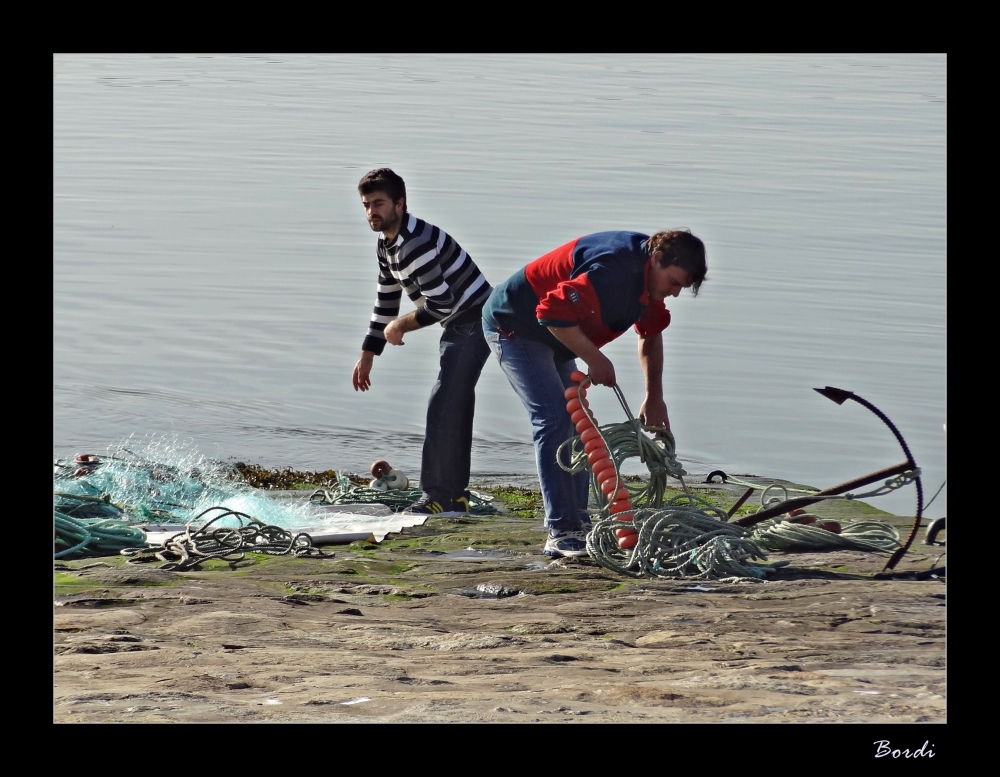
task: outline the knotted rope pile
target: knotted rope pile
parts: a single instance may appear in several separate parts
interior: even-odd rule
[[[752,559],[767,559],[767,554],[739,526],[726,523],[728,516],[706,500],[691,494],[683,478],[686,473],[676,458],[676,445],[672,434],[662,427],[645,427],[632,414],[620,389],[615,385],[615,391],[630,421],[599,426],[580,396],[581,405],[607,447],[615,467],[616,483],[612,495],[622,486],[627,489],[634,505],[646,505],[631,512],[632,521],[622,521],[609,513],[609,501],[591,472],[591,489],[599,509],[586,541],[589,555],[601,566],[631,577],[676,577],[712,579],[728,582],[758,581],[778,566],[753,563]],[[590,469],[581,438],[578,434],[562,444],[557,452],[557,461],[563,469],[574,474]],[[636,456],[650,470],[650,480],[644,484],[628,484],[620,475],[622,462]],[[663,504],[668,474],[680,480],[685,493]],[[639,533],[637,543],[628,551],[619,547],[618,530],[633,529]],[[569,465],[562,464],[567,445]],[[581,390],[590,383],[589,378],[579,384]]]
[[[898,532],[890,525],[877,522],[848,522],[838,534],[819,527],[780,518],[763,521],[751,530],[729,522],[728,514],[706,500],[691,493],[683,478],[686,473],[677,460],[674,437],[663,428],[643,426],[632,414],[619,387],[613,387],[629,420],[623,423],[599,426],[580,396],[581,405],[606,444],[614,464],[617,480],[613,494],[624,485],[636,506],[630,522],[620,520],[627,512],[613,517],[609,512],[609,501],[591,472],[591,488],[598,511],[586,541],[589,555],[601,566],[631,577],[675,577],[713,579],[722,582],[759,581],[788,561],[765,564],[769,551],[851,549],[892,553],[900,544]],[[573,474],[590,469],[579,434],[562,443],[556,456],[560,467]],[[650,470],[650,480],[643,484],[627,484],[620,475],[623,461],[637,456]],[[881,495],[911,482],[917,473],[905,473],[870,492],[834,497],[853,499]],[[632,528],[639,533],[636,545],[627,551],[619,546],[619,530]],[[678,479],[684,492],[663,504],[668,475]],[[770,486],[762,495],[762,501],[769,505],[785,500],[767,497]],[[565,455],[570,465],[562,464]],[[591,381],[580,383],[581,389]]]
[[[631,524],[613,521],[610,516],[599,519],[587,537],[587,551],[601,566],[631,577],[676,577],[712,579],[722,582],[756,581],[786,562],[769,565],[753,563],[753,559],[767,559],[767,554],[748,536],[743,528],[723,521],[712,515],[721,511],[701,498],[685,493],[674,498],[660,508],[642,508],[634,511],[632,525],[638,532],[638,543],[630,550],[619,549],[616,530]]]
[[[162,561],[161,569],[179,571],[189,570],[211,559],[220,559],[233,565],[245,559],[247,552],[284,555],[323,557],[327,555],[313,545],[311,537],[305,533],[294,534],[280,527],[266,525],[246,514],[220,507],[212,507],[197,516],[196,521],[215,511],[220,512],[196,531],[189,527],[166,540],[160,546],[128,548],[121,550],[121,554],[129,557],[127,564]],[[229,516],[238,518],[239,528],[222,527],[210,529],[213,524]]]

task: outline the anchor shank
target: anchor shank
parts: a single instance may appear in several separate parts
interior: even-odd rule
[[[898,464],[823,490],[812,496],[794,498],[764,509],[752,515],[746,516],[732,522],[741,526],[750,526],[772,517],[821,501],[824,496],[835,496],[871,484],[877,481],[896,476],[914,468],[911,459]]]

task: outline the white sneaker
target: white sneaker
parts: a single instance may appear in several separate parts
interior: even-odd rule
[[[572,532],[559,532],[554,537],[550,534],[543,548],[543,554],[554,557],[580,557],[588,554],[585,540],[586,534],[579,531]]]

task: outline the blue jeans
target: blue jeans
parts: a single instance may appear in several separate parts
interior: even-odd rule
[[[435,500],[449,500],[464,495],[469,483],[471,466],[471,453],[476,385],[489,354],[489,349],[484,340],[481,325],[476,321],[447,327],[439,340],[440,368],[437,381],[432,389],[428,406],[421,468],[420,485],[423,492]]]
[[[518,397],[526,409],[532,424],[537,466],[545,512],[545,526],[552,531],[572,531],[580,529],[586,512],[589,489],[589,471],[571,475],[560,467],[555,458],[560,444],[577,434],[566,407],[565,389],[574,384],[569,377],[577,368],[575,359],[558,360],[552,348],[540,342],[495,330],[484,321],[483,328],[487,342]]]

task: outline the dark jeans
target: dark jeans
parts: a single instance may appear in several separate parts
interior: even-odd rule
[[[434,500],[451,499],[463,495],[469,484],[471,465],[471,451],[475,402],[475,388],[490,351],[485,341],[481,321],[474,321],[447,327],[440,339],[440,369],[437,381],[432,389],[428,407],[420,479],[421,490]]]

